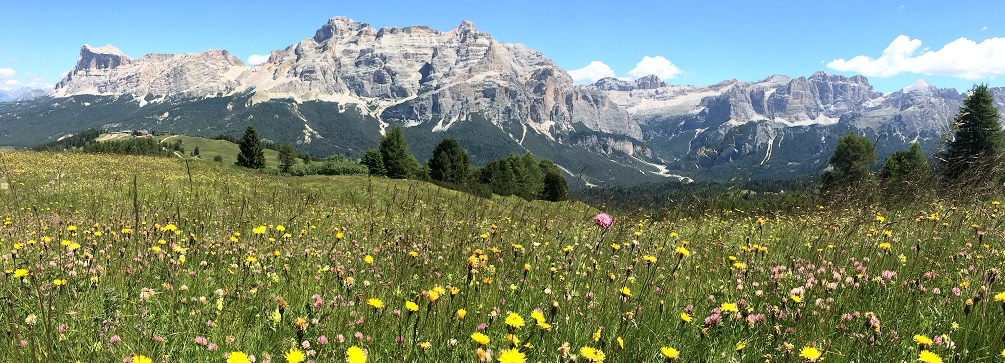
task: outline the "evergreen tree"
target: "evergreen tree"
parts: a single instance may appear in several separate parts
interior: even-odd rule
[[[376,148],[368,150],[360,161],[360,164],[367,167],[370,175],[377,176],[385,176],[387,172],[383,163],[383,158],[380,150]]]
[[[455,139],[444,139],[434,148],[433,157],[428,163],[430,177],[434,180],[459,185],[466,183],[467,175],[470,164],[468,155],[459,145]]]
[[[545,174],[538,159],[528,151],[521,158],[523,173],[522,177],[523,179],[521,196],[528,200],[541,199],[544,186],[544,180]]]
[[[261,141],[255,128],[250,124],[246,129],[239,143],[240,152],[237,157],[236,165],[253,169],[260,169],[265,167],[265,161],[264,152]]]
[[[309,153],[310,152],[304,152],[302,160],[303,160],[304,164],[310,164],[312,161],[312,159]]]
[[[196,146],[193,151],[193,156],[200,156],[200,150],[198,146]]]
[[[296,151],[291,144],[287,141],[281,145],[278,149],[278,153],[279,166],[280,170],[284,172],[288,172],[295,162],[296,158],[294,154]]]
[[[894,153],[885,160],[883,168],[880,174],[881,179],[888,182],[893,182],[908,181],[919,182],[927,180],[930,176],[930,169],[926,158],[918,143],[913,143],[908,150],[900,151]]]
[[[503,196],[513,195],[517,188],[517,180],[509,162],[505,159],[500,160],[494,160],[489,162],[482,171],[481,180],[484,183],[489,185],[493,193]]]
[[[975,166],[994,166],[998,162],[1003,150],[1003,133],[1000,121],[1000,113],[994,105],[994,99],[986,85],[975,85],[963,102],[954,122],[956,129],[953,139],[947,142],[945,150],[939,155],[940,165],[940,173],[945,179],[952,180],[957,179],[960,175]]]
[[[839,138],[837,147],[829,162],[833,169],[825,175],[823,189],[830,190],[840,188],[857,186],[862,183],[872,180],[871,170],[877,160],[877,153],[872,142],[868,139],[849,131],[849,133]]]
[[[543,180],[543,189],[541,193],[541,198],[550,201],[563,201],[568,199],[568,185],[566,180],[557,166],[549,160],[543,158],[540,162],[540,170],[544,173]]]
[[[406,139],[404,137],[402,129],[398,126],[394,126],[380,141],[380,150],[386,174],[390,178],[402,179],[418,173],[419,166],[417,160],[409,153]]]

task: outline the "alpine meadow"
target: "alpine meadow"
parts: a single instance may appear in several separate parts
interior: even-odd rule
[[[85,45],[62,61],[67,67],[48,76],[19,37],[0,56],[0,363],[392,363],[438,362],[519,363],[816,363],[1005,363],[1005,86],[1005,36],[986,19],[964,21],[945,8],[946,23],[984,29],[949,32],[922,0],[890,10],[873,3],[854,15],[820,3],[673,5],[642,0],[616,4],[534,4],[535,12],[566,16],[539,22],[536,14],[511,15],[528,4],[398,4],[393,0],[332,5],[305,0],[295,6],[179,2],[190,14],[139,2],[94,12],[63,3],[90,24],[65,33],[67,44],[110,40],[122,47]],[[342,16],[316,18],[331,11],[351,11],[387,22],[430,16],[430,25],[454,24],[466,12],[474,18],[446,31],[423,25],[378,27]],[[152,45],[168,50],[227,39],[237,49],[135,56]],[[856,28],[809,20],[805,14],[833,14],[829,19],[858,17]],[[889,85],[920,74],[953,87],[939,88],[922,79],[896,90]],[[905,35],[887,40],[918,25],[933,29],[925,43]],[[11,12],[41,23],[31,4],[10,4]],[[861,55],[877,38],[889,43],[881,55]],[[143,21],[99,22],[105,12]],[[603,25],[582,10],[603,5]],[[97,28],[124,29],[145,34],[143,40]],[[61,11],[46,10],[54,23],[72,24]],[[766,67],[810,76],[761,75]],[[738,77],[715,81],[724,66]],[[955,37],[941,48],[934,34]],[[255,53],[236,36],[253,39]]]

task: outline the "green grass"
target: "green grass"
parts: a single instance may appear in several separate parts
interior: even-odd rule
[[[483,199],[420,182],[351,176],[274,177],[222,163],[188,163],[168,158],[20,152],[0,154],[0,243],[3,247],[0,315],[8,331],[0,344],[0,356],[19,362],[113,362],[137,355],[175,362],[224,362],[223,354],[237,350],[279,363],[291,349],[314,353],[316,362],[344,362],[346,350],[355,345],[368,350],[368,362],[477,362],[480,349],[491,350],[494,362],[503,350],[518,348],[529,362],[568,362],[586,346],[603,350],[607,362],[664,362],[661,347],[676,347],[687,362],[805,362],[799,355],[802,347],[818,347],[827,362],[897,362],[918,360],[917,333],[941,341],[928,349],[950,362],[1002,362],[1005,309],[995,298],[1002,290],[1003,214],[999,204],[953,205],[942,200],[898,211],[864,207],[757,214],[737,209],[655,220],[645,215],[616,215],[609,230],[593,223],[595,210],[578,202],[527,202],[514,197]],[[492,340],[482,347],[470,337],[479,330]],[[509,314],[522,316],[524,327],[507,327]],[[542,329],[531,315],[536,309],[550,328]],[[380,299],[384,307],[370,307],[369,299]],[[419,307],[414,313],[405,308],[409,300]],[[681,312],[689,312],[692,322],[682,322]],[[738,313],[721,313],[735,304]]]
[[[208,162],[212,162],[215,156],[221,156],[223,159],[222,164],[233,165],[236,161],[237,156],[240,152],[239,145],[223,140],[216,140],[190,136],[181,135],[159,136],[158,139],[163,143],[171,143],[180,140],[186,152],[184,156],[190,158],[194,158],[190,155],[197,146],[200,150],[200,155],[195,159]],[[278,168],[278,152],[273,150],[265,149],[266,167]]]

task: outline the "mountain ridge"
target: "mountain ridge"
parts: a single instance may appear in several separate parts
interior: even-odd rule
[[[252,122],[270,139],[295,142],[315,153],[346,153],[358,157],[391,125],[401,125],[418,150],[430,149],[442,137],[454,137],[475,154],[474,161],[483,163],[492,155],[529,151],[556,161],[570,177],[583,178],[584,184],[631,183],[664,178],[721,180],[739,177],[752,179],[797,177],[823,168],[838,136],[850,131],[885,140],[879,147],[881,157],[918,140],[929,153],[946,130],[963,96],[954,89],[937,88],[922,80],[888,95],[875,90],[864,76],[835,75],[820,71],[807,76],[772,75],[750,83],[729,79],[709,86],[671,85],[653,74],[633,80],[607,78],[575,87],[570,76],[542,53],[523,44],[499,42],[467,20],[447,32],[420,26],[377,28],[337,15],[300,42],[271,52],[266,62],[250,66],[223,49],[183,54],[146,54],[134,60],[113,46],[81,46],[79,63],[44,98],[19,106],[0,104],[0,142],[22,146],[77,131],[68,127],[124,127],[128,125],[210,136],[206,133],[235,133]],[[993,88],[999,109],[1005,107],[1005,88]]]

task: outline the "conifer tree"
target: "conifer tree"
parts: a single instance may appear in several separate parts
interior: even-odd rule
[[[433,152],[433,158],[428,162],[430,177],[435,180],[458,185],[464,184],[466,182],[468,170],[470,165],[469,158],[467,154],[459,145],[455,139],[448,138],[441,141],[435,148]]]
[[[401,179],[406,178],[417,173],[419,168],[417,160],[409,153],[407,141],[404,137],[402,129],[398,126],[394,126],[380,141],[380,151],[382,155],[382,160],[387,173],[386,175],[391,178]]]
[[[957,179],[960,175],[976,166],[989,167],[997,164],[1001,156],[1003,148],[1003,132],[1001,127],[999,110],[995,107],[993,95],[989,91],[987,85],[975,85],[963,102],[954,122],[956,130],[953,138],[946,143],[945,150],[938,155],[940,174],[946,179],[950,181]]]
[[[246,129],[239,143],[240,152],[237,157],[236,165],[253,169],[261,169],[265,167],[265,163],[264,150],[261,141],[255,128],[250,124]]]
[[[829,160],[833,170],[824,175],[823,190],[832,190],[847,187],[854,187],[864,182],[873,180],[871,170],[877,160],[877,153],[872,142],[868,139],[852,132],[839,138],[836,150]]]
[[[295,162],[295,150],[291,144],[287,141],[281,145],[278,149],[279,168],[284,172],[288,172],[290,168]]]

